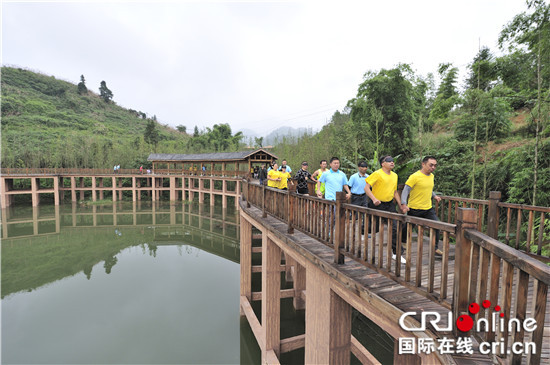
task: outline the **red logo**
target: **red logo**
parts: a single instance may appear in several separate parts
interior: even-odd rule
[[[456,322],[456,326],[459,331],[463,332],[467,332],[471,330],[474,325],[474,321],[470,315],[462,315],[457,318]],[[468,306],[468,311],[473,315],[477,314],[480,310],[480,304],[473,302]],[[486,309],[490,308],[491,304],[490,300],[484,300],[482,303],[482,308]],[[498,304],[494,308],[494,312],[498,312],[502,309]],[[504,317],[504,313],[500,313],[500,317]]]

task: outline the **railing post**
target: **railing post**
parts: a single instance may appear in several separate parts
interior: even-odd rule
[[[294,219],[294,203],[296,199],[296,184],[292,184],[288,186],[287,202],[288,212],[288,226],[287,233],[292,234],[294,233],[293,223]]]
[[[249,191],[250,181],[249,177],[247,177],[245,182],[246,182],[245,186],[247,187],[243,188],[243,192],[242,196],[244,201],[246,201],[246,207],[249,208],[251,207],[249,199]]]
[[[497,191],[491,191],[489,196],[488,215],[487,231],[487,235],[494,239],[498,239],[498,234],[499,212],[498,205],[500,201],[501,197],[501,192]]]
[[[333,241],[334,245],[334,263],[340,264],[344,264],[344,255],[340,251],[340,247],[344,247],[345,229],[345,220],[344,211],[342,205],[346,199],[346,194],[343,192],[337,192],[336,195],[335,220],[334,239]]]
[[[461,314],[467,314],[469,295],[469,285],[476,285],[476,283],[470,283],[470,271],[471,241],[465,238],[464,233],[465,229],[475,229],[477,226],[477,210],[472,208],[458,208],[457,217],[456,250],[455,248],[455,268],[453,290],[453,302],[452,306],[453,318],[457,319]],[[454,325],[453,332],[454,336],[458,336],[458,331]]]
[[[266,206],[266,185],[264,184],[262,184],[262,218],[266,218],[267,217]]]

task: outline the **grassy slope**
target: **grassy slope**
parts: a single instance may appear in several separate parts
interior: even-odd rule
[[[54,165],[68,167],[83,165],[90,167],[95,163],[111,165],[111,156],[121,159],[121,151],[116,147],[123,146],[130,147],[135,152],[124,162],[128,163],[146,157],[152,148],[142,141],[147,122],[134,111],[117,106],[114,102],[106,103],[96,94],[90,91],[84,95],[78,94],[76,85],[48,76],[17,68],[2,67],[2,164],[7,167],[22,163],[29,166],[46,165]],[[173,129],[158,125],[162,140],[161,145],[177,142],[183,143],[190,137]],[[87,153],[95,155],[96,163],[82,155]],[[38,158],[35,154],[49,154],[48,158]]]

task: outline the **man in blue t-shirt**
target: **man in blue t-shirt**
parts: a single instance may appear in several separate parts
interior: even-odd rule
[[[346,195],[346,200],[350,199],[351,193],[348,185],[348,181],[346,176],[343,172],[339,170],[340,162],[337,157],[332,157],[330,161],[330,169],[321,176],[317,183],[317,194],[321,199],[322,195],[320,192],[320,184],[325,182],[325,199],[330,200],[336,200],[336,193],[345,190],[347,194]]]
[[[285,166],[286,166],[286,172],[291,174],[292,170],[287,164],[286,158],[284,161],[283,159],[281,166],[279,167],[279,171],[282,171],[282,167]]]
[[[358,172],[354,174],[350,177],[348,185],[349,185],[351,193],[351,204],[360,206],[367,207],[368,203],[366,193],[365,194],[366,179],[369,175],[366,173],[367,169],[367,164],[364,160],[358,163]]]

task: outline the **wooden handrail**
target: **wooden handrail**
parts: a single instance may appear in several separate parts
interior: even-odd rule
[[[453,306],[455,317],[468,313],[475,323],[482,318],[489,320],[495,316],[504,315],[505,326],[496,333],[492,330],[471,333],[481,341],[491,342],[500,341],[504,346],[504,351],[495,355],[501,358],[512,357],[511,363],[520,363],[528,356],[527,363],[540,364],[548,295],[548,286],[550,282],[550,267],[474,229],[468,228],[469,223],[459,223],[459,232],[457,239],[457,250],[460,254],[455,265],[455,295]],[[523,322],[528,316],[527,308],[533,309],[529,316],[534,319],[537,327],[530,335],[530,342],[535,345],[535,350],[526,354],[516,354],[510,351],[513,343],[526,341]],[[492,304],[486,308],[482,305],[478,313],[466,311],[469,303],[481,303],[486,299]],[[511,319],[518,319],[522,325],[509,328],[508,324]],[[500,310],[494,307],[498,303]]]
[[[203,170],[192,171],[177,169],[160,169],[150,170],[149,174],[145,168],[141,174],[139,168],[129,169],[120,169],[115,173],[113,169],[101,169],[79,168],[0,168],[0,175],[5,176],[17,176],[42,175],[46,176],[65,175],[79,175],[100,176],[107,175],[111,176],[128,175],[172,175],[195,176],[213,176],[236,177],[243,177],[250,173],[246,171],[223,170],[211,170],[201,171]]]
[[[528,304],[533,310],[532,316],[538,325],[531,335],[531,341],[535,344],[537,351],[528,355],[531,363],[540,363],[546,311],[547,292],[550,281],[550,268],[537,260],[477,230],[479,209],[456,207],[457,225],[391,213],[279,190],[245,182],[247,186],[247,201],[251,204],[260,207],[272,215],[335,249],[334,259],[336,263],[344,264],[339,256],[343,254],[393,279],[404,286],[452,310],[456,318],[468,312],[469,303],[479,303],[488,299],[494,307],[472,315],[475,319],[484,318],[494,311],[497,302],[506,318],[526,319]],[[495,342],[497,334],[501,336],[505,351],[496,355],[503,358],[511,355],[513,364],[521,360],[521,355],[508,354],[513,342],[524,342],[524,329],[511,333],[506,328],[498,333],[470,333],[483,341]],[[391,226],[394,222],[398,225],[397,249],[399,253],[401,229],[406,229],[406,244],[407,250],[404,279],[400,272],[402,268],[399,259],[391,261]],[[441,284],[438,291],[434,284],[435,260],[435,229],[443,233],[443,256],[441,262]],[[455,266],[452,292],[449,299],[447,291],[448,282],[449,242],[450,235],[457,235]],[[425,242],[424,231],[430,231],[428,243],[428,260],[423,260],[422,249]],[[388,221],[386,229],[380,229],[375,235],[375,229],[368,230],[378,222],[381,228],[384,221]],[[417,240],[412,239],[412,226],[418,226]],[[416,247],[417,259],[413,264],[411,254]],[[428,272],[428,280],[422,279],[422,274]],[[387,231],[385,250],[383,246],[385,231]],[[465,336],[459,332],[455,328],[455,336]],[[294,209],[290,215],[286,209]],[[278,200],[284,204],[277,205]],[[533,290],[528,289],[531,283]],[[516,271],[517,279],[513,278]],[[291,204],[285,202],[294,200]]]
[[[263,208],[270,214],[291,226],[335,249],[334,259],[336,263],[343,263],[343,255],[347,256],[386,275],[419,293],[450,308],[451,300],[448,295],[448,276],[449,238],[456,233],[456,225],[400,214],[381,211],[340,202],[327,200],[312,196],[293,193],[249,183],[243,180],[243,184],[247,185],[247,203]],[[362,229],[366,232],[377,223],[381,226],[386,219],[399,225],[397,241],[400,250],[401,240],[401,229],[408,230],[406,235],[407,259],[404,276],[401,273],[400,258],[392,262],[391,241],[384,247],[385,230],[379,230],[378,234],[360,235]],[[435,260],[435,230],[441,231],[443,244],[443,258],[440,262]],[[435,272],[440,264],[442,273],[440,285],[435,285]],[[423,246],[428,242],[428,260],[423,258]],[[418,237],[413,241],[413,227],[418,227]],[[414,261],[411,255],[414,246],[417,254]],[[428,272],[428,281],[423,281],[422,274]],[[430,235],[427,242],[424,236],[424,231]],[[265,193],[265,204],[262,202]],[[388,234],[392,233],[390,228]]]

